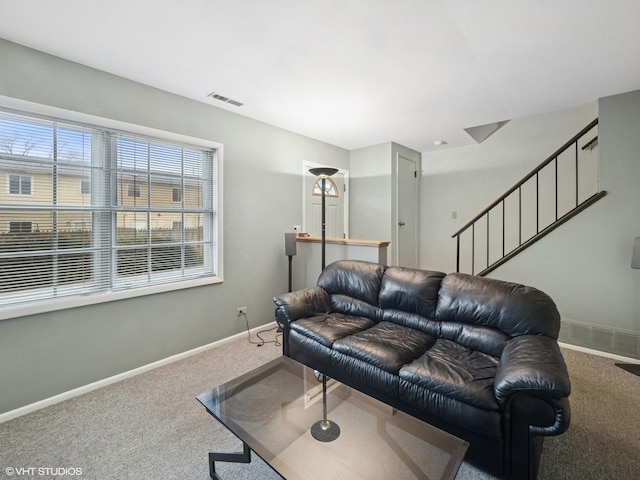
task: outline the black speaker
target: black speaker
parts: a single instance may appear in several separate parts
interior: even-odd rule
[[[296,235],[295,231],[290,233],[285,233],[285,255],[290,256],[294,256],[297,254],[296,239]]]

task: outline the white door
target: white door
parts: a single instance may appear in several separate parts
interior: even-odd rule
[[[418,230],[417,213],[417,199],[418,191],[417,184],[418,180],[417,175],[417,166],[416,162],[407,158],[397,155],[397,218],[396,253],[397,265],[405,267],[414,268],[418,268],[418,260],[417,237]]]
[[[325,233],[327,238],[345,238],[346,234],[345,225],[345,173],[340,171],[326,180],[326,185],[325,190],[328,191],[325,197]],[[313,236],[320,237],[322,224],[322,199],[320,186],[321,182],[318,177],[306,172],[304,176],[304,193],[305,213],[303,230]]]

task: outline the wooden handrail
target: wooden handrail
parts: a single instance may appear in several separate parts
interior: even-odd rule
[[[551,155],[544,161],[498,198],[466,224],[452,235],[451,238],[455,238],[465,231],[478,220],[488,213],[492,209],[499,204],[545,167],[571,146],[577,142],[580,137],[581,137],[599,123],[597,117],[584,128]]]

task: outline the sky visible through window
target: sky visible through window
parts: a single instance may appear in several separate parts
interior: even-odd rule
[[[8,117],[0,117],[0,153],[34,160],[55,161],[62,164],[67,163],[76,166],[91,166],[92,130],[55,124],[56,128],[48,124]],[[142,170],[152,173],[180,175],[200,177],[203,171],[202,151],[156,142],[150,143],[145,140],[122,135],[117,138],[117,168],[132,171]]]

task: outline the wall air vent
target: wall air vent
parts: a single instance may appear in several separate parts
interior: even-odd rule
[[[215,92],[212,92],[206,96],[220,101],[231,104],[235,106],[239,107],[243,105],[244,104],[236,100],[234,100],[219,94]]]

